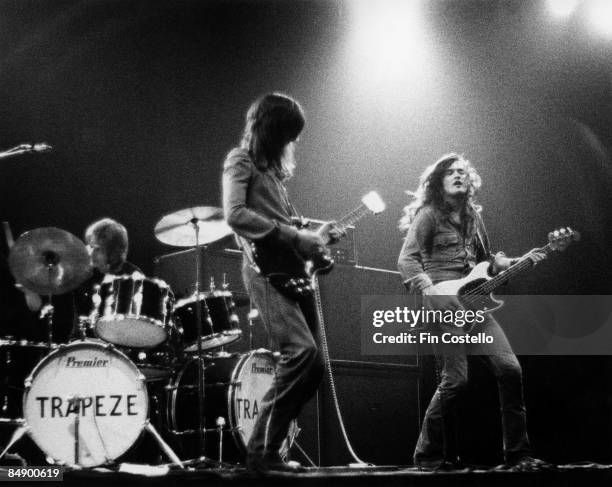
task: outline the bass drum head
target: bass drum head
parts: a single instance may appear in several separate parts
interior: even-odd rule
[[[73,466],[92,467],[111,462],[127,451],[140,436],[148,416],[148,396],[142,375],[130,360],[111,346],[91,341],[80,341],[63,346],[43,359],[27,379],[23,405],[24,417],[29,428],[29,434],[42,451],[57,463]]]
[[[263,398],[272,387],[276,368],[276,361],[272,352],[261,350],[245,354],[237,367],[232,382],[234,386],[231,390],[230,404],[232,409],[232,414],[230,415],[231,427],[234,433],[239,448],[246,454],[246,448],[251,437],[257,420],[263,406]],[[279,453],[285,458],[293,441],[297,430],[296,422],[292,421],[289,428],[288,437],[284,440]]]
[[[271,389],[275,373],[276,359],[270,351],[260,350],[244,354],[232,354],[220,353],[203,357],[205,426],[206,430],[205,453],[209,458],[226,462],[243,463],[245,459],[246,448],[252,435],[255,424],[262,411],[264,395]],[[178,374],[171,386],[167,412],[167,418],[170,431],[178,439],[183,457],[190,458],[201,456],[198,434],[198,400],[197,391],[198,369],[198,358],[192,358]],[[290,425],[289,433],[280,450],[280,454],[285,457],[298,429],[294,420]],[[223,418],[225,425],[221,429],[217,423],[218,418]]]

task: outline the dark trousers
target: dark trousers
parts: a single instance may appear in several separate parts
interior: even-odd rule
[[[315,338],[318,334],[318,323],[314,299],[308,299],[299,303],[280,294],[268,281],[245,262],[242,269],[244,281],[249,294],[267,328],[273,346],[280,351],[281,357],[276,366],[276,372],[271,389],[266,394],[247,448],[250,457],[261,457],[277,455],[282,443],[287,436],[290,422],[297,417],[302,407],[316,392],[324,371],[324,363]]]
[[[442,351],[439,346],[435,348],[436,357],[441,366],[441,380],[427,410],[414,454],[414,461],[416,465],[430,464],[455,459],[454,443],[455,438],[453,420],[455,407],[468,380],[467,354],[481,355],[497,379],[501,411],[504,457],[506,462],[511,463],[530,453],[530,449],[526,426],[526,414],[522,389],[522,374],[520,365],[499,323],[489,314],[485,322],[477,328],[495,339],[492,344],[477,344],[455,345]]]

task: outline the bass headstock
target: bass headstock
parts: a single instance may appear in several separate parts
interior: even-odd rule
[[[564,251],[572,242],[580,240],[580,233],[574,230],[569,227],[565,227],[552,231],[548,235],[549,244],[552,250],[559,251]]]

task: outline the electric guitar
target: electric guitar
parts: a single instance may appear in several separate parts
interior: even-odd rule
[[[516,263],[505,270],[493,276],[490,275],[490,263],[486,261],[476,265],[468,275],[460,279],[443,281],[433,286],[436,295],[457,296],[460,303],[466,310],[481,310],[485,313],[493,312],[503,306],[504,302],[494,297],[492,293],[499,286],[518,274],[534,266],[534,262],[526,254]],[[547,255],[555,251],[564,251],[571,242],[580,240],[579,233],[568,227],[548,233],[548,245],[536,250]],[[469,331],[468,327],[464,327],[465,331]]]
[[[309,295],[313,292],[312,279],[317,274],[324,274],[332,270],[334,263],[327,245],[322,252],[306,259],[292,246],[288,245],[284,246],[274,243],[251,241],[250,245],[254,260],[260,271],[276,289],[286,296],[296,300]],[[336,227],[342,232],[349,226],[354,224],[369,213],[378,214],[385,210],[386,205],[376,192],[370,192],[363,197],[359,206],[344,216],[336,223]],[[304,228],[308,225],[301,221],[294,224],[299,228]],[[320,235],[325,241],[329,244],[329,235]]]

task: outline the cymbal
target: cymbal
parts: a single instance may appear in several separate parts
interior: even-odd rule
[[[92,272],[90,257],[84,243],[71,233],[54,227],[43,227],[26,232],[19,237],[12,248],[9,257],[9,266],[16,281],[26,289],[39,294],[62,294],[76,288],[88,278]]]
[[[223,212],[221,208],[205,206],[184,209],[174,212],[165,216],[156,224],[154,232],[157,239],[164,244],[180,247],[194,247],[198,243],[202,245],[206,245],[221,239],[232,233],[232,231],[223,218]],[[195,228],[196,224],[199,230],[198,233],[198,242],[196,242],[196,233]]]

